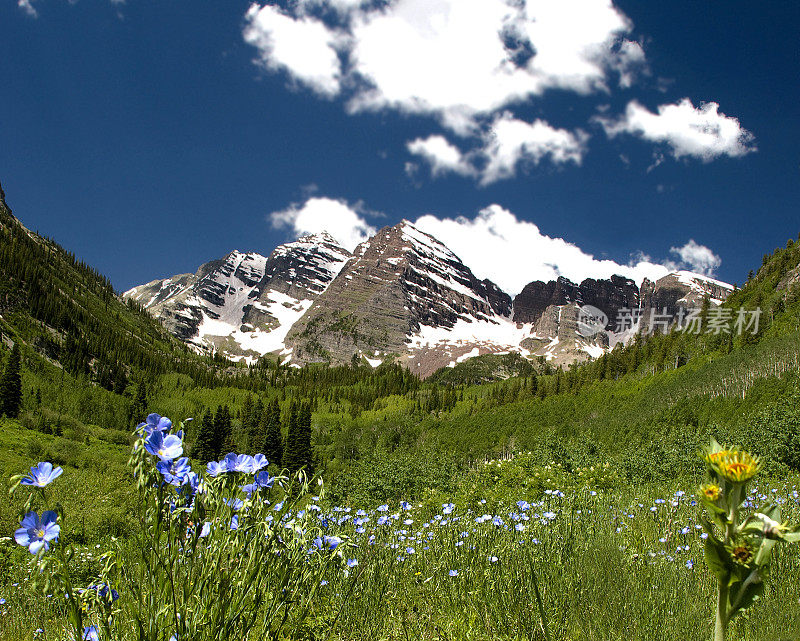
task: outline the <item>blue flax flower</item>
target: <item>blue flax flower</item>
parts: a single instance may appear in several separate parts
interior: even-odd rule
[[[83,629],[82,640],[85,641],[99,641],[99,634],[97,628],[94,626],[88,626]]]
[[[254,456],[252,460],[252,473],[256,473],[264,468],[268,467],[269,462],[263,454],[259,453]]]
[[[138,432],[148,436],[154,432],[169,432],[172,427],[172,423],[171,420],[154,413],[148,415],[145,422],[140,423],[136,428]]]
[[[215,477],[228,471],[226,461],[211,461],[207,463],[207,472],[210,476]]]
[[[54,467],[50,462],[41,462],[36,466],[31,468],[30,476],[22,478],[21,484],[31,486],[43,488],[63,473],[62,467]]]
[[[177,435],[170,435],[164,436],[163,432],[159,431],[154,431],[145,439],[145,448],[150,454],[158,456],[163,461],[169,461],[177,458],[181,456],[183,452],[182,441]]]
[[[187,456],[176,460],[161,460],[156,465],[157,470],[161,473],[165,481],[170,484],[176,486],[181,486],[186,482],[191,471]]]
[[[32,511],[27,513],[21,522],[21,527],[16,530],[14,537],[16,542],[21,545],[27,547],[31,554],[37,554],[42,548],[49,550],[49,542],[57,539],[60,532],[60,527],[57,523],[57,514],[53,511],[47,511],[43,513],[41,519],[37,513]]]
[[[228,471],[232,471],[246,473],[251,473],[253,470],[253,464],[254,460],[253,457],[245,454],[241,454],[229,453],[224,459]]]

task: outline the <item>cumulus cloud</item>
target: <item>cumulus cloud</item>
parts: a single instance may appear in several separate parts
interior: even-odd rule
[[[441,135],[432,135],[425,139],[419,138],[407,143],[409,153],[422,157],[429,165],[433,176],[449,173],[454,173],[466,176],[472,176],[476,174],[476,169],[458,148]]]
[[[439,218],[431,214],[420,217],[415,224],[422,230],[436,237],[453,251],[481,278],[489,278],[511,295],[519,293],[526,284],[534,280],[550,281],[562,275],[577,283],[586,278],[607,278],[615,274],[633,278],[638,284],[646,277],[654,281],[670,272],[669,268],[644,258],[629,264],[623,264],[610,260],[600,260],[564,239],[550,237],[542,233],[535,224],[519,219],[516,215],[494,203],[479,212],[475,218]]]
[[[537,165],[546,158],[554,164],[574,163],[580,164],[586,150],[587,134],[580,130],[573,132],[563,129],[556,129],[541,119],[531,123],[514,118],[508,111],[497,117],[480,140],[479,145],[465,154],[441,135],[434,135],[424,139],[417,139],[406,144],[408,151],[423,158],[429,165],[434,177],[447,173],[456,173],[464,176],[479,177],[481,184],[486,185],[515,176],[519,165],[527,163]]]
[[[481,184],[487,184],[514,176],[518,163],[526,161],[538,164],[544,158],[548,156],[553,163],[560,164],[571,162],[581,164],[588,136],[580,130],[574,133],[561,129],[554,128],[542,120],[537,120],[532,124],[512,117],[509,113],[505,113],[495,120],[488,135],[488,141],[482,153],[486,158],[487,163],[481,175]]]
[[[717,255],[708,247],[697,243],[691,238],[683,247],[671,247],[670,252],[678,257],[681,262],[681,266],[686,267],[692,271],[709,276],[713,275],[716,270],[721,264],[721,258]]]
[[[351,206],[345,201],[322,197],[311,197],[303,205],[293,204],[287,209],[271,213],[268,218],[275,228],[287,228],[298,236],[326,231],[347,249],[353,251],[357,245],[375,234],[376,229],[368,223],[362,215],[360,206]]]
[[[639,252],[635,252],[627,263],[597,258],[564,239],[545,235],[535,224],[518,218],[515,214],[497,204],[493,204],[481,210],[473,219],[464,217],[442,218],[432,214],[422,215],[412,222],[421,230],[432,235],[449,247],[480,278],[489,278],[512,296],[519,293],[525,285],[534,280],[548,281],[563,276],[578,283],[587,278],[607,278],[616,274],[631,278],[640,284],[644,278],[655,280],[679,268],[689,268],[708,275],[722,262],[711,250],[690,240],[684,247],[670,249],[682,262],[664,261],[658,262]],[[272,213],[269,218],[275,228],[289,228],[296,236],[327,231],[350,250],[376,233],[376,229],[365,220],[365,210],[361,205],[324,197],[311,197],[302,204],[294,204],[285,210]]]
[[[635,100],[628,104],[624,115],[618,119],[603,117],[597,118],[611,138],[623,133],[640,137],[651,142],[668,144],[675,159],[687,156],[709,161],[722,156],[739,157],[756,150],[753,134],[742,127],[736,117],[729,117],[719,111],[719,105],[714,102],[706,102],[695,108],[690,99],[685,98],[675,104],[659,105],[657,114],[650,111]]]
[[[244,32],[244,39],[259,50],[259,62],[270,71],[286,70],[296,79],[320,94],[330,96],[337,94],[340,89],[340,62],[337,51],[337,34],[326,27],[324,23],[311,17],[294,18],[285,14],[272,5],[259,6],[255,4],[248,9],[245,17],[247,22]]]
[[[629,19],[608,0],[560,0],[556,3],[530,0],[397,0],[381,3],[346,0],[301,0],[286,14],[269,4],[252,4],[246,15],[245,39],[259,50],[260,60],[269,70],[284,69],[300,82],[319,92],[321,83],[328,95],[345,91],[350,111],[392,108],[405,112],[438,116],[445,125],[463,135],[477,130],[477,118],[557,87],[583,94],[607,89],[609,74],[627,74],[632,60],[640,55],[624,36],[633,29]],[[317,17],[327,9],[340,14],[340,20],[324,22]],[[338,50],[347,63],[339,67]]]

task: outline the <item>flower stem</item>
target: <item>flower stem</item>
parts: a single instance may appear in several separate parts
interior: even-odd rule
[[[726,633],[728,621],[727,614],[727,608],[728,594],[729,590],[727,581],[719,581],[719,589],[717,605],[714,641],[726,641]]]

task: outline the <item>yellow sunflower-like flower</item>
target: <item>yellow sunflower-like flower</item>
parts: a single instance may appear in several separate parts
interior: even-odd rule
[[[761,467],[761,463],[760,459],[746,452],[733,449],[723,449],[715,452],[706,452],[703,457],[709,466],[718,474],[726,480],[733,483],[743,483],[751,479],[757,474]]]
[[[722,490],[718,484],[714,483],[707,483],[701,486],[700,491],[701,495],[710,501],[715,502],[719,499],[722,494]]]
[[[745,541],[740,541],[729,548],[731,556],[735,562],[741,565],[748,565],[753,558],[753,551],[749,544]]]

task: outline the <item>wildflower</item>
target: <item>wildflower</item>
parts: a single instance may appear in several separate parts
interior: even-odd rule
[[[228,471],[225,461],[211,461],[207,463],[207,472],[210,476],[215,477],[219,475]]]
[[[743,483],[753,478],[761,467],[760,459],[746,452],[741,452],[734,449],[722,449],[716,452],[708,451],[703,454],[703,458],[712,470],[731,483]]]
[[[50,549],[48,543],[57,539],[60,532],[60,527],[57,523],[57,514],[53,511],[45,511],[40,519],[38,514],[32,511],[27,513],[19,525],[23,526],[16,530],[14,537],[16,542],[21,545],[27,547],[31,554],[36,554],[43,548],[46,550]]]
[[[211,523],[208,521],[204,522],[204,523],[200,533],[200,538],[205,538],[210,535],[211,529]]]
[[[161,431],[153,431],[145,440],[145,448],[150,454],[158,456],[163,461],[168,461],[180,457],[183,452],[182,441],[177,435],[167,435],[166,438]]]
[[[161,473],[165,481],[170,484],[175,486],[179,486],[183,484],[188,480],[188,476],[191,470],[187,456],[176,460],[161,460],[156,465],[157,470]]]
[[[154,432],[168,432],[172,428],[172,424],[171,420],[154,413],[147,416],[146,421],[141,423],[137,426],[136,431],[144,435],[149,436]]]
[[[740,541],[731,547],[729,551],[735,562],[741,565],[748,565],[753,557],[753,553],[749,544],[745,541]]]
[[[259,453],[252,457],[252,472],[256,473],[260,470],[268,466],[269,462],[263,454]]]
[[[229,453],[224,459],[228,471],[247,473],[251,473],[253,470],[254,457],[244,454]]]
[[[84,628],[82,636],[82,641],[99,641],[99,634],[97,628],[94,626],[89,626]]]
[[[458,576],[459,573],[458,570],[452,569],[448,573],[450,577],[454,577]]]
[[[348,559],[346,562],[348,568],[352,568],[358,566],[358,562],[357,559]]]
[[[63,473],[62,467],[57,467],[53,468],[52,464],[48,462],[41,462],[36,466],[31,468],[30,476],[24,478],[20,481],[22,485],[26,485],[43,488]]]

